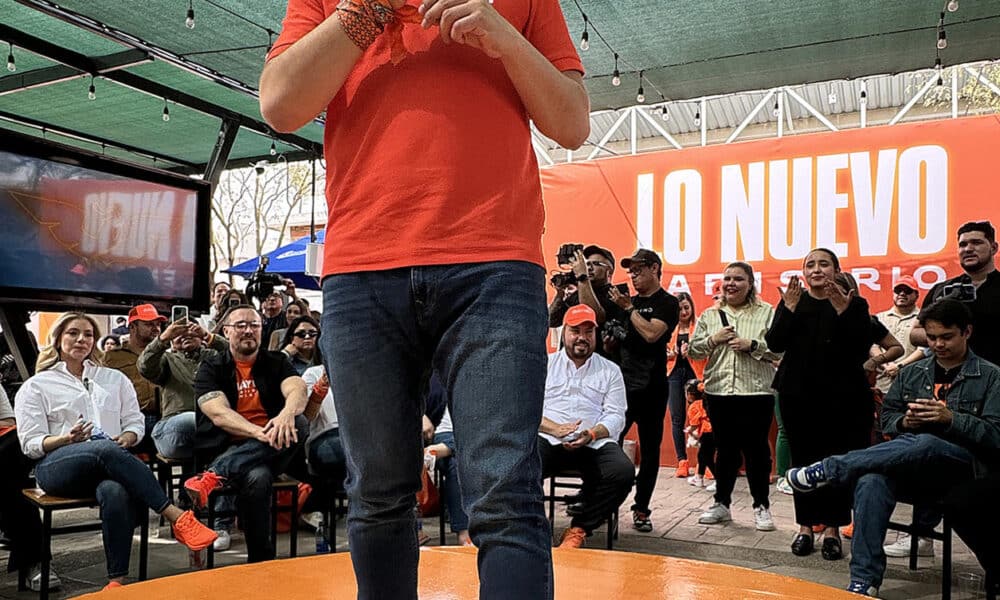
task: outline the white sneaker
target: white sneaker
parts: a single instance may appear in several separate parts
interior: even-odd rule
[[[229,550],[231,545],[231,536],[229,531],[223,530],[216,530],[218,537],[213,543],[213,547],[214,551],[219,552]]]
[[[754,509],[754,517],[756,529],[759,531],[774,531],[776,528],[772,517],[768,509],[763,506],[759,506]]]
[[[314,530],[318,529],[324,519],[322,513],[318,511],[302,514],[300,518],[302,523],[308,526]]]
[[[718,502],[701,514],[698,520],[698,524],[718,524],[732,520],[730,509],[724,505]]]
[[[909,534],[903,533],[898,533],[896,543],[886,545],[882,548],[887,556],[897,558],[910,556],[910,550],[911,538]],[[934,557],[933,540],[921,537],[918,542],[917,547],[917,556],[922,557]]]
[[[703,477],[696,474],[688,478],[688,484],[692,486],[699,487],[704,487],[704,482]]]
[[[780,477],[776,484],[776,490],[784,494],[789,495],[793,495],[794,492],[791,486],[788,482],[784,477]]]
[[[41,590],[41,565],[37,565],[30,571],[29,578],[29,586],[31,590],[37,592]],[[50,563],[49,576],[49,589],[50,591],[58,589],[61,587],[61,581],[53,569],[52,569]]]
[[[717,489],[717,485],[716,482],[714,482],[710,484],[704,489],[708,492],[714,493]]]

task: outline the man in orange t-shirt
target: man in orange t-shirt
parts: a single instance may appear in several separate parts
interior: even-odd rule
[[[470,534],[478,550],[482,597],[530,599],[552,597],[550,536],[543,509],[535,431],[541,418],[546,366],[545,282],[540,240],[545,215],[529,120],[544,134],[566,148],[578,148],[589,136],[589,104],[578,57],[557,0],[305,0],[290,0],[282,31],[271,50],[260,81],[261,114],[278,131],[294,131],[324,111],[328,217],[324,267],[323,349],[349,466],[349,536],[360,598],[416,598],[418,552],[412,498],[420,486],[422,376],[432,366],[448,391],[455,430],[462,493],[471,515]],[[393,565],[394,577],[385,577],[386,564]]]

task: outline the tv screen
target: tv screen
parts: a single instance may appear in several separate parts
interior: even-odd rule
[[[92,312],[120,312],[126,307],[146,300],[164,309],[171,304],[183,304],[194,309],[208,308],[210,184],[163,171],[141,167],[16,134],[0,132],[0,300],[34,304],[38,309],[82,309]]]

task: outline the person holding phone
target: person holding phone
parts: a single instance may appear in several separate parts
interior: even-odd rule
[[[121,372],[98,365],[94,360],[99,329],[95,319],[82,313],[69,312],[59,317],[52,327],[47,344],[39,353],[35,374],[24,383],[15,397],[15,412],[21,449],[27,457],[38,460],[35,470],[37,485],[48,494],[66,497],[95,497],[101,509],[102,528],[109,583],[106,589],[120,586],[128,572],[133,533],[140,519],[147,518],[146,510],[153,509],[172,524],[175,538],[192,550],[204,549],[215,540],[216,534],[199,522],[191,511],[182,511],[169,500],[149,468],[129,451],[144,435],[144,422],[133,385]]]
[[[574,254],[569,264],[577,278],[577,290],[566,295],[558,287],[549,308],[549,327],[559,327],[568,309],[579,304],[585,304],[595,311],[599,328],[595,352],[600,355],[615,362],[619,361],[618,353],[612,350],[605,342],[606,332],[610,329],[600,329],[610,321],[623,325],[625,321],[623,313],[613,301],[610,292],[612,286],[611,281],[615,268],[615,260],[612,252],[597,245],[591,244]],[[629,293],[627,284],[618,284],[624,286],[624,291],[619,287],[619,292],[626,295]]]
[[[883,431],[893,439],[866,449],[829,456],[811,464],[789,470],[785,476],[796,493],[811,496],[830,488],[853,491],[855,521],[848,591],[875,596],[884,576],[886,560],[882,543],[897,500],[923,506],[941,501],[955,487],[1000,472],[1000,368],[978,357],[970,348],[973,316],[966,303],[946,298],[922,310],[918,317],[934,355],[902,370],[885,397],[882,414]],[[977,512],[973,520],[978,527],[992,520]]]

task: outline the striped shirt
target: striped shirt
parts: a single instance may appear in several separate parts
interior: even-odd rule
[[[695,331],[689,344],[689,357],[696,360],[707,359],[704,374],[705,393],[715,395],[759,395],[772,393],[771,386],[775,371],[772,362],[779,359],[780,355],[769,351],[764,338],[773,318],[774,311],[772,306],[762,301],[758,300],[749,305],[736,308],[729,306],[708,309],[699,317]],[[719,312],[725,312],[729,325],[734,326],[737,337],[756,342],[756,349],[749,353],[732,350],[727,344],[719,344],[713,348],[709,338],[724,327]]]

